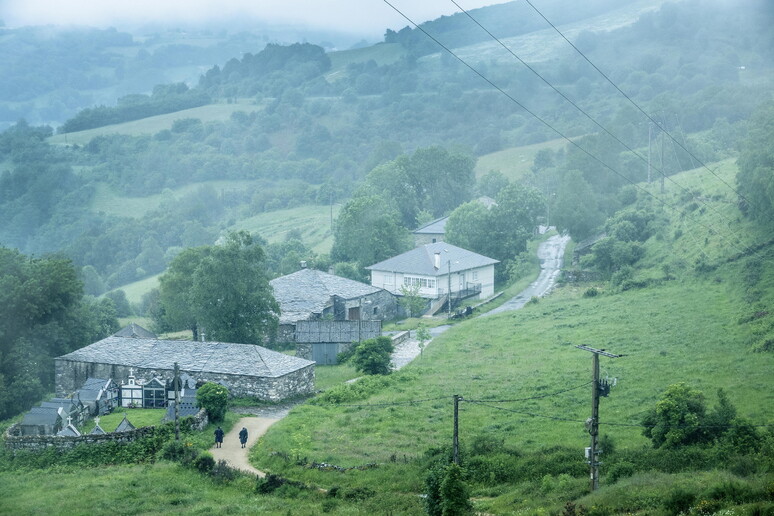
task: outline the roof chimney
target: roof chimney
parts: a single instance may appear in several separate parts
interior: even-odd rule
[[[435,270],[440,269],[441,263],[441,253],[437,251],[434,255],[434,266]]]
[[[300,260],[300,265],[301,269],[306,269],[307,267],[307,261],[303,260],[301,262]]]

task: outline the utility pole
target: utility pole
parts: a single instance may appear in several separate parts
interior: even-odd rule
[[[462,396],[455,394],[453,397],[454,405],[453,428],[453,463],[459,465],[459,449],[458,418],[458,413],[459,401],[463,399]]]
[[[175,399],[174,401],[175,405],[174,410],[175,432],[175,440],[180,441],[179,414],[180,394],[179,371],[179,366],[176,361],[174,364],[174,375],[173,384],[175,395]]]
[[[614,358],[623,357],[624,355],[609,353],[604,350],[587,347],[588,346],[579,345],[575,347],[593,353],[592,374],[593,378],[592,383],[592,410],[591,417],[587,422],[588,430],[590,434],[591,438],[590,446],[587,450],[587,457],[590,468],[590,486],[591,492],[599,488],[599,467],[600,463],[597,456],[603,451],[599,449],[598,435],[599,417],[599,397],[600,391],[599,368],[599,355]]]
[[[661,132],[661,139],[660,160],[661,174],[660,189],[660,193],[663,194],[665,193],[665,181],[664,158],[664,129]]]

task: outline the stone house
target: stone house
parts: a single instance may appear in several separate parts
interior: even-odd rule
[[[119,386],[112,379],[88,378],[80,389],[74,395],[87,409],[89,415],[93,417],[110,413],[119,403]]]
[[[349,350],[354,345],[364,340],[375,338],[381,335],[381,321],[326,321],[297,321],[295,337],[296,343],[296,356],[313,360],[319,365],[332,365],[338,363],[338,354]]]
[[[226,386],[232,395],[251,397],[272,401],[279,401],[285,398],[314,393],[314,362],[280,353],[256,345],[216,342],[176,341],[111,336],[90,345],[62,356],[55,358],[55,381],[57,394],[72,392],[88,378],[109,378],[124,382],[132,375],[141,386],[157,377],[162,388],[162,401],[166,398],[164,387],[173,376],[175,363],[179,364],[180,372],[189,376],[199,382],[214,382]]]
[[[328,320],[335,321],[381,321],[393,319],[398,315],[397,301],[394,295],[384,289],[317,270],[304,268],[294,273],[271,280],[275,298],[280,306],[280,334],[277,339],[282,342],[294,342],[296,321]]]

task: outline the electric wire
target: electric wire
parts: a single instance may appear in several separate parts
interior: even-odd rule
[[[400,10],[387,0],[382,0],[389,6],[448,53],[515,104],[583,153],[600,164],[664,206],[685,217],[690,218],[698,224],[711,232],[716,234],[728,244],[744,255],[744,250],[739,248],[736,244],[728,239],[712,227],[695,218],[689,213],[660,198],[622,174],[582,147],[576,142],[527,107],[488,78],[442,43]]]
[[[524,401],[548,398],[549,397],[556,396],[564,393],[582,388],[592,384],[593,380],[580,385],[564,389],[550,393],[529,397],[513,399],[503,400],[478,400],[474,399],[470,400],[466,399],[464,400],[467,401],[477,403],[503,403]]]
[[[599,68],[579,49],[529,0],[524,1],[547,23],[551,26],[556,33],[560,36],[588,63],[610,84],[639,111],[643,114],[653,123],[663,131],[687,153],[701,165],[701,167],[708,171],[749,205],[751,205],[747,199],[738,191],[719,176],[678,141],[668,132],[614,82]]]
[[[642,155],[619,138],[560,90],[534,68],[518,55],[500,39],[496,36],[484,26],[455,0],[449,0],[454,5],[489,36],[511,55],[543,82],[596,126],[644,163],[648,163],[647,158]],[[728,219],[712,206],[697,197],[689,190],[680,184],[671,177],[666,175],[663,169],[650,165],[672,184],[676,186],[684,192],[692,196],[693,200],[697,201],[710,209],[728,223]],[[668,134],[673,141],[673,150],[677,156],[674,146],[675,139],[659,124],[659,128],[665,133]],[[747,247],[735,233],[737,243],[746,248]],[[694,158],[692,154],[688,153],[691,158]]]
[[[554,416],[526,411],[515,410],[488,404],[489,403],[474,400],[462,399],[464,401],[492,409],[516,414],[567,422],[580,423],[584,424],[588,421],[564,417]],[[651,428],[657,427],[659,425],[647,425],[640,423],[629,423],[607,422],[599,421],[598,424],[601,425],[624,427]],[[739,425],[670,425],[670,428],[737,428],[742,427]],[[774,427],[774,424],[769,423],[765,424],[756,424],[744,425],[744,427],[752,427],[761,428]]]
[[[356,407],[360,408],[377,407],[403,406],[407,406],[434,401],[451,399],[451,396],[440,396],[442,397],[426,398],[422,399],[408,400],[400,402],[374,403],[375,404],[356,404],[334,403],[327,403],[326,406],[349,407]]]

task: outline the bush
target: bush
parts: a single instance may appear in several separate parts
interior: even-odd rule
[[[237,476],[237,471],[229,466],[225,460],[219,460],[212,469],[210,473],[212,477],[216,482],[221,483],[228,483],[234,480]]]
[[[198,452],[192,445],[190,442],[173,440],[165,443],[162,447],[160,453],[162,459],[180,463],[184,465],[190,464],[197,458]]]
[[[671,514],[676,516],[682,513],[687,513],[693,504],[696,498],[695,494],[681,487],[677,487],[670,492],[665,500],[664,505],[665,509]]]
[[[227,388],[219,384],[207,382],[198,389],[196,395],[197,405],[205,409],[211,421],[216,422],[223,421],[228,407],[229,393]]]
[[[215,465],[215,461],[213,456],[208,452],[204,452],[194,459],[193,464],[198,471],[202,473],[210,473],[213,469]]]
[[[391,354],[393,351],[393,346],[391,338],[382,336],[373,339],[369,339],[362,342],[356,347],[352,360],[354,365],[357,370],[370,375],[386,375],[391,373]]]
[[[583,293],[583,297],[588,298],[597,297],[595,296],[599,295],[599,290],[595,287],[590,287]]]
[[[633,475],[635,471],[635,465],[630,462],[626,461],[622,461],[611,466],[608,473],[607,478],[610,483],[616,483],[619,479],[629,477]]]

